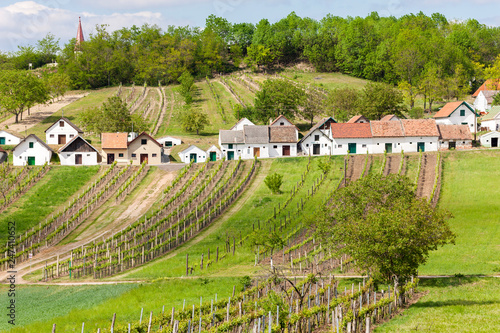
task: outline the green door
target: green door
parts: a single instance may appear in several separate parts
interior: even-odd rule
[[[417,151],[420,152],[425,152],[425,142],[418,142],[417,145]]]
[[[390,143],[386,143],[385,146],[385,152],[388,153],[392,153],[392,144]]]
[[[356,154],[356,143],[348,143],[348,147],[349,153],[354,154]]]
[[[195,154],[191,153],[193,154],[190,154],[190,162],[191,160],[195,162],[193,163],[197,163],[197,154],[193,153]]]
[[[234,151],[229,151],[227,152],[228,160],[234,160]]]
[[[28,165],[30,166],[35,165],[35,157],[29,156],[28,159]]]
[[[210,152],[210,161],[215,162],[217,158],[217,153],[215,152]]]
[[[4,145],[6,141],[5,137],[0,137],[0,145]]]

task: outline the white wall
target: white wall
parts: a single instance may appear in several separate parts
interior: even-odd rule
[[[333,138],[333,155],[346,155],[348,151],[348,143],[356,143],[356,154],[362,154],[371,153],[372,139],[370,138],[349,138],[351,139],[343,138]]]
[[[297,156],[297,150],[298,152],[297,143],[270,143],[269,146],[269,157],[283,157],[283,146],[289,146],[290,148],[290,155],[286,156],[288,157],[293,157]]]
[[[50,165],[50,160],[53,153],[40,143],[40,142],[33,138],[29,138],[17,146],[13,153],[13,162],[14,166],[23,166],[28,164],[28,157],[35,157],[35,165],[44,165],[47,161]],[[33,148],[29,148],[29,142],[33,142]]]
[[[75,162],[75,155],[77,154],[81,154],[82,156],[82,165],[96,165],[98,164],[97,159],[97,152],[93,151],[95,152],[65,152],[59,153],[59,158],[62,166],[63,165],[76,165]]]
[[[481,146],[486,147],[491,147],[491,139],[494,138],[498,138],[499,143],[500,145],[500,132],[491,132],[481,136],[479,139],[480,139]]]
[[[20,143],[22,139],[15,136],[5,131],[0,131],[0,137],[4,137],[5,139],[5,145],[16,145]]]
[[[202,163],[207,161],[208,156],[206,152],[197,147],[189,147],[189,148],[183,151],[178,154],[180,158],[183,163],[190,163],[190,155],[192,154],[196,154],[197,156],[196,163]]]
[[[301,142],[301,148],[302,152],[306,155],[313,155],[313,144],[320,144],[320,155],[330,155],[332,152],[332,141],[322,134],[321,130],[317,129]],[[315,140],[315,136],[319,135],[319,140]]]
[[[221,148],[222,154],[222,156],[226,158],[227,161],[228,159],[228,151],[233,151],[234,153],[234,160],[238,160],[241,155],[242,157],[242,153],[243,149],[245,146],[244,144],[232,144],[232,149],[229,148],[229,144],[219,144]]]
[[[181,139],[170,137],[163,137],[159,139],[156,141],[162,145],[162,146],[166,147],[165,144],[166,141],[170,141],[172,142],[172,146],[180,145],[182,143]]]
[[[265,143],[267,144],[246,144],[242,146],[241,157],[243,159],[252,159],[255,157],[254,152],[254,148],[259,148],[260,150],[260,157],[258,158],[266,158],[271,157],[270,154],[270,148],[269,144]]]
[[[370,149],[369,148],[370,153],[378,154],[380,153],[384,153],[385,151],[385,143],[389,144],[390,143],[392,147],[392,153],[400,153],[403,147],[403,143],[405,139],[401,137],[397,138],[392,137],[392,138],[386,137],[388,138],[384,138],[376,137],[378,138],[373,138],[373,143]]]
[[[490,107],[488,104],[487,99],[484,95],[482,91],[481,91],[476,98],[474,102],[473,107],[478,110],[484,112],[490,108]]]
[[[61,135],[65,135],[66,137],[66,143],[69,143],[68,142],[79,134],[75,129],[66,122],[62,120],[64,122],[64,126],[62,127],[59,126],[59,121],[49,128],[46,132],[46,142],[47,144],[56,145],[58,144],[58,136]]]
[[[406,137],[402,143],[401,146],[405,153],[408,152],[416,152],[418,151],[417,144],[419,142],[424,142],[425,146],[424,151],[426,152],[437,151],[439,147],[438,146],[438,137]]]
[[[493,120],[489,120],[483,121],[481,123],[481,127],[485,127],[488,128],[489,131],[496,131],[500,130],[500,119],[491,119]]]

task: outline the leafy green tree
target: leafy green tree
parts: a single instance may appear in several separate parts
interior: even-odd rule
[[[329,91],[328,95],[325,101],[325,108],[330,112],[334,114],[334,118],[341,122],[345,122],[358,113],[358,111],[360,104],[360,99],[361,91],[352,88],[347,87],[343,88],[337,88],[333,90]]]
[[[263,45],[257,45],[251,44],[247,49],[247,55],[246,62],[249,64],[257,65],[257,69],[260,69],[261,66],[268,66],[272,64],[277,55],[271,48],[266,47]]]
[[[262,89],[255,94],[255,118],[264,123],[267,123],[269,119],[278,117],[279,115],[283,115],[292,120],[298,113],[300,106],[304,104],[305,96],[304,90],[294,84],[294,83],[284,79],[273,79],[264,81]]]
[[[45,83],[49,93],[53,101],[58,97],[63,97],[65,93],[69,90],[71,84],[69,75],[61,72],[54,73],[48,74],[44,76]]]
[[[496,106],[500,105],[500,93],[497,93],[494,97],[492,101],[492,106]]]
[[[195,88],[194,83],[194,79],[190,73],[186,71],[178,78],[178,80],[180,84],[179,91],[181,95],[182,95],[184,99],[186,104],[191,104],[193,100],[192,93],[193,89]]]
[[[368,119],[375,120],[381,119],[384,115],[393,114],[402,117],[406,108],[403,103],[403,95],[399,90],[389,85],[381,83],[373,83],[369,82],[364,88],[362,92],[360,105],[364,114]]]
[[[0,72],[0,108],[5,112],[15,115],[15,122],[19,123],[19,115],[22,121],[22,114],[25,108],[28,108],[38,103],[44,103],[48,98],[48,93],[41,79],[27,71],[10,70]]]
[[[331,201],[331,206],[326,207],[324,214],[317,214],[325,217],[313,223],[315,235],[336,255],[346,254],[353,258],[356,266],[360,269],[366,271],[375,279],[387,281],[394,279],[396,283],[417,273],[418,267],[426,262],[430,252],[448,243],[454,243],[455,238],[446,221],[451,215],[434,207],[425,199],[416,198],[413,185],[409,179],[403,176],[395,175],[384,177],[380,175],[371,175],[350,184],[346,187],[336,191]]]
[[[57,55],[60,50],[59,43],[60,39],[55,37],[52,33],[48,33],[45,37],[37,42],[37,50],[39,54],[40,54],[42,58],[42,62],[45,64],[50,63],[56,60]]]
[[[314,121],[315,117],[319,116],[322,114],[326,113],[324,109],[324,105],[326,98],[325,94],[317,89],[313,88],[306,88],[304,85],[302,88],[304,91],[305,95],[303,100],[303,104],[301,108],[299,108],[299,114],[305,119],[309,120],[312,128]]]
[[[186,106],[180,115],[180,122],[183,129],[190,132],[196,132],[197,135],[199,135],[199,132],[203,130],[205,126],[209,124],[209,119],[207,114],[200,109],[194,107]]]
[[[148,129],[149,125],[139,116],[135,115],[131,115],[126,103],[120,97],[114,96],[109,98],[98,108],[90,108],[80,113],[79,119],[82,127],[88,132],[99,134],[106,132],[129,132],[133,130],[136,132],[141,132]]]
[[[273,194],[281,194],[282,192],[280,188],[283,182],[283,175],[279,174],[275,172],[266,176],[264,180],[264,182],[269,189],[270,189]]]

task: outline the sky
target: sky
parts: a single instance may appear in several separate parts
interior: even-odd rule
[[[26,1],[0,0],[0,52],[16,52],[19,46],[36,45],[37,41],[51,33],[60,39],[61,47],[76,35],[79,17],[81,17],[85,39],[94,32],[97,24],[108,24],[110,31],[134,25],[140,26],[145,23],[156,24],[165,30],[170,25],[181,26],[204,27],[205,19],[211,14],[225,18],[231,23],[249,22],[254,24],[264,18],[273,23],[285,17],[293,11],[301,17],[308,17],[319,20],[329,14],[342,17],[353,16],[363,17],[376,10],[380,16],[391,16],[399,17],[405,14],[423,12],[428,15],[438,12],[445,15],[448,20],[464,20],[473,18],[488,26],[500,26],[500,0],[325,0],[311,0],[307,1],[291,0],[36,0]]]

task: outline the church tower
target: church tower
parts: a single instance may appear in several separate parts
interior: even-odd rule
[[[75,51],[79,51],[80,46],[83,41],[84,43],[84,38],[82,26],[81,21],[81,17],[79,17],[79,23],[77,31],[76,41],[75,46]]]

